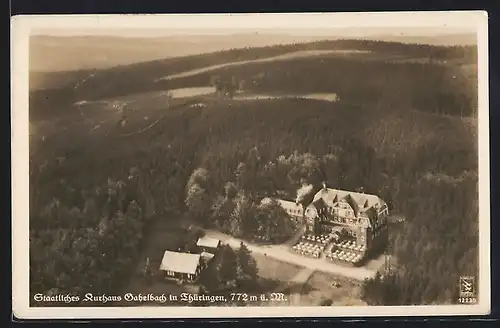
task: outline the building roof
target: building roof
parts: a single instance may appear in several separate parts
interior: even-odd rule
[[[284,200],[280,199],[265,197],[267,198],[262,199],[261,203],[262,205],[266,205],[271,204],[273,200],[274,201],[282,207],[285,211],[290,211],[288,210],[294,211],[298,211],[302,212],[303,210],[303,205],[299,203],[299,204],[293,201]]]
[[[197,242],[197,246],[202,247],[216,248],[219,246],[220,240],[218,239],[213,238],[205,236],[200,238],[199,238]]]
[[[211,253],[207,252],[202,252],[201,255],[201,257],[207,260],[211,260],[215,255]]]
[[[166,271],[170,271],[180,273],[191,274],[195,274],[196,270],[200,263],[200,254],[181,253],[179,252],[165,251],[160,267],[160,270]]]
[[[277,201],[283,209],[287,210],[298,211],[296,210],[302,211],[303,209],[303,208],[302,204],[298,204],[293,201],[290,201],[278,199]]]
[[[325,203],[323,199],[319,198],[318,199],[313,201],[311,204],[315,206],[318,209],[323,208],[325,207]]]
[[[346,200],[356,213],[362,212],[366,211],[366,209],[374,207],[374,208],[381,207],[386,203],[376,195],[341,190],[329,188],[323,188],[317,192],[314,198],[313,202],[319,199],[323,199],[330,206],[339,201],[343,199]]]

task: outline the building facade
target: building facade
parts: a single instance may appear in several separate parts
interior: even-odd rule
[[[387,204],[381,199],[375,195],[346,191],[328,188],[324,185],[315,195],[312,202],[305,208],[304,217],[308,231],[314,234],[329,233],[333,233],[337,235],[339,239],[351,241],[355,244],[363,247],[368,252],[375,252],[385,247],[387,240],[387,218],[389,214]]]
[[[316,193],[311,203],[306,206],[296,202],[276,200],[291,218],[301,218],[306,224],[306,234],[318,236],[333,235],[335,241],[333,249],[338,245],[339,249],[344,247],[355,251],[364,258],[372,254],[381,252],[386,246],[388,237],[387,228],[388,206],[382,199],[375,195],[328,188],[325,186]],[[264,200],[269,203],[269,198]]]
[[[160,270],[164,272],[166,278],[178,279],[191,282],[196,281],[200,273],[205,266],[205,264],[200,254],[181,253],[179,252],[165,251],[160,267]]]
[[[262,205],[267,205],[272,203],[273,202],[281,207],[292,219],[297,220],[303,220],[304,212],[304,208],[302,204],[293,201],[289,201],[280,199],[274,199],[266,197],[267,198],[262,199],[261,204]]]

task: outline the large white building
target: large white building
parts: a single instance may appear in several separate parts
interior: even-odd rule
[[[325,186],[315,194],[312,202],[305,208],[304,215],[307,224],[308,230],[316,234],[334,230],[338,231],[342,231],[349,235],[356,244],[365,246],[367,251],[374,250],[385,245],[387,238],[387,217],[389,214],[387,204],[381,199],[375,195],[354,192],[328,188]]]
[[[280,205],[290,216],[294,217],[301,216],[305,221],[308,233],[316,235],[335,233],[340,239],[348,241],[363,250],[363,256],[373,252],[378,252],[386,245],[387,239],[387,218],[389,214],[387,204],[380,198],[376,195],[348,191],[329,188],[324,184],[322,188],[316,193],[311,203],[305,207],[299,203],[281,200],[277,200]]]

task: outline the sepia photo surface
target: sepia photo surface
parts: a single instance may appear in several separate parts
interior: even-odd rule
[[[411,12],[403,13],[348,13],[312,14],[21,16],[12,19],[13,312],[19,318],[187,318],[481,315],[490,311],[489,115],[487,76],[487,15],[483,12]]]

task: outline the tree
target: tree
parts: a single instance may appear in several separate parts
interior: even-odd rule
[[[192,173],[188,180],[186,187],[188,190],[195,184],[206,190],[209,190],[211,186],[210,185],[210,174],[208,170],[204,168],[196,168]]]
[[[188,190],[185,202],[190,214],[194,216],[195,219],[200,219],[209,213],[209,209],[211,205],[211,201],[207,191],[197,184],[192,184]]]
[[[227,182],[224,187],[226,200],[231,200],[236,196],[238,192],[236,184],[232,182]]]
[[[215,267],[219,284],[223,286],[223,288],[233,288],[236,284],[237,275],[236,274],[237,263],[237,259],[236,255],[234,251],[231,247],[227,245],[223,245],[220,249],[218,254],[215,260]]]
[[[269,204],[267,204],[258,208],[256,216],[259,227],[257,231],[260,236],[264,237],[267,241],[274,242],[281,242],[290,237],[294,233],[295,225],[289,216],[277,202],[274,201]]]
[[[230,83],[227,83],[229,82],[223,80],[220,76],[212,76],[210,79],[210,85],[211,85],[215,88],[216,92],[216,94],[220,97],[225,97],[227,92],[231,92]]]
[[[236,276],[237,284],[241,287],[250,288],[256,284],[258,276],[258,270],[257,265],[255,259],[251,255],[250,251],[242,241],[239,248],[236,253],[237,261],[237,265]]]
[[[220,291],[224,288],[222,283],[219,277],[219,272],[220,266],[218,258],[215,258],[213,262],[209,264],[207,268],[203,270],[198,281],[200,285],[201,291],[205,294],[209,294],[214,293]]]
[[[240,190],[244,190],[248,187],[248,183],[249,179],[247,172],[246,164],[242,162],[240,162],[237,167],[235,172],[236,178],[236,182],[237,186]]]
[[[256,227],[253,219],[252,221],[253,208],[251,200],[245,192],[240,191],[233,200],[234,204],[234,208],[230,216],[231,222],[231,233],[238,237],[242,237],[243,235],[251,233]]]
[[[219,90],[221,84],[221,80],[220,76],[211,76],[209,84],[217,89],[216,90],[216,91],[220,91]]]

